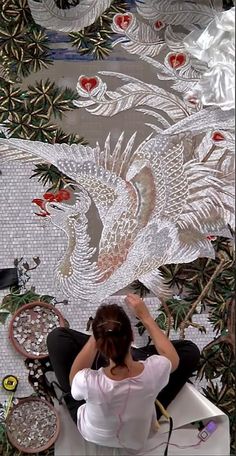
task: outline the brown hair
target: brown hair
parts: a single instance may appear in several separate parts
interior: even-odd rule
[[[133,334],[131,324],[129,318],[121,306],[114,304],[103,305],[98,308],[92,324],[93,333],[96,341],[98,350],[104,355],[115,363],[115,365],[112,370],[119,366],[125,366],[127,367],[124,361],[126,356],[128,353],[133,338]]]

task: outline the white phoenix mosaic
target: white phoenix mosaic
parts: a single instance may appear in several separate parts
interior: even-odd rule
[[[75,190],[71,192],[71,185],[63,189],[63,197],[34,199],[43,215],[64,232],[68,240],[67,248],[55,271],[56,279],[64,293],[76,297],[79,303],[99,302],[138,279],[155,293],[165,292],[159,269],[161,265],[193,262],[198,257],[215,257],[210,236],[219,235],[230,236],[227,224],[234,225],[233,177],[234,119],[230,99],[221,97],[220,104],[223,110],[213,101],[214,106],[203,107],[192,90],[206,72],[209,63],[198,61],[195,57],[186,51],[184,40],[186,35],[177,31],[182,19],[187,32],[193,23],[206,27],[216,14],[212,9],[184,1],[190,14],[183,14],[181,2],[171,2],[172,8],[166,9],[167,1],[153,2],[138,3],[137,13],[117,14],[113,20],[113,31],[119,35],[112,45],[119,45],[127,52],[136,55],[157,70],[157,78],[170,85],[169,91],[156,84],[149,84],[129,75],[119,73],[100,71],[98,76],[79,76],[77,88],[80,98],[73,103],[94,115],[111,117],[123,111],[134,109],[155,120],[147,124],[153,132],[135,149],[135,132],[128,140],[122,132],[114,148],[112,134],[108,135],[104,145],[93,147],[80,145],[52,144],[9,138],[0,140],[0,156],[5,160],[17,159],[52,164],[71,179]],[[108,91],[104,77],[119,79],[123,84],[114,91]],[[45,8],[46,2],[37,3],[30,0],[30,6]],[[95,219],[97,229],[96,236],[91,226]],[[229,20],[231,29],[231,16],[222,22],[225,28]],[[88,2],[83,1],[79,7],[87,6]],[[103,1],[104,7],[111,3]]]

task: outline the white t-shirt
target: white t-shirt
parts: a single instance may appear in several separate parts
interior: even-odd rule
[[[103,368],[96,370],[88,368],[79,371],[74,377],[71,388],[72,397],[76,400],[80,400],[84,399],[86,403],[79,407],[77,417],[77,425],[80,432],[87,441],[110,447],[125,448],[132,450],[140,450],[147,446],[148,441],[153,435],[154,424],[156,421],[156,415],[154,403],[157,395],[165,386],[168,383],[171,370],[171,363],[165,356],[153,355],[142,361],[145,369],[138,376],[117,381],[107,377]]]

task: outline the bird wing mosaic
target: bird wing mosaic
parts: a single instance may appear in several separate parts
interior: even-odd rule
[[[94,23],[99,17],[111,4],[112,0],[41,0],[43,1],[28,0],[28,2],[32,16],[36,23],[48,29],[66,32],[71,32],[75,31],[77,32]]]
[[[71,178],[75,191],[63,190],[58,194],[46,193],[43,198],[33,200],[39,208],[39,213],[65,232],[68,239],[68,247],[56,271],[56,276],[64,292],[85,300],[101,300],[110,295],[137,279],[141,281],[157,292],[156,281],[160,285],[158,267],[164,264],[190,262],[200,256],[213,257],[214,251],[208,236],[221,233],[227,223],[232,222],[233,208],[229,203],[231,196],[228,182],[220,172],[217,178],[216,173],[204,163],[192,158],[187,158],[192,141],[190,137],[187,141],[185,133],[183,140],[180,134],[169,135],[165,132],[143,142],[137,149],[133,150],[134,136],[124,145],[123,133],[112,151],[109,136],[104,146],[93,148],[81,145],[51,144],[16,139],[0,140],[3,145],[1,154],[5,157],[32,160],[34,155],[39,159],[54,165],[64,174]],[[93,245],[93,240],[89,235],[88,219],[90,210],[96,210],[101,227],[100,239],[98,245]],[[203,118],[202,129],[208,129]]]
[[[184,41],[186,34],[178,32],[178,27],[182,20],[187,31],[195,24],[203,28],[215,18],[217,10],[188,2],[137,2],[137,11],[114,14],[112,29],[117,36],[113,42],[113,47],[120,46],[128,53],[137,55],[156,71],[157,79],[151,84],[131,75],[102,70],[96,75],[80,75],[77,84],[78,98],[74,100],[74,106],[97,116],[112,117],[124,111],[138,110],[146,118],[152,119],[145,124],[150,128],[150,135],[137,146],[135,133],[129,138],[121,132],[115,146],[111,131],[104,143],[93,147],[76,144],[53,144],[11,138],[0,139],[2,158],[28,160],[40,163],[44,161],[54,166],[67,177],[64,188],[44,195],[33,200],[38,208],[37,215],[49,220],[66,234],[68,241],[67,248],[56,269],[56,279],[65,294],[77,297],[79,302],[99,302],[137,279],[156,294],[164,290],[158,267],[165,264],[189,263],[199,257],[215,257],[210,236],[217,235],[230,236],[226,224],[234,225],[233,176],[233,141],[234,118],[231,109],[223,111],[218,107],[210,106],[206,108],[192,95],[191,90],[206,72],[207,64],[186,51]],[[121,82],[115,89],[109,90],[109,80]],[[165,81],[165,89],[160,86],[160,81]],[[95,235],[92,225],[96,220]]]

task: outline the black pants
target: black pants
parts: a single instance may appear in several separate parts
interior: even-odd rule
[[[48,335],[47,342],[50,360],[60,386],[65,393],[64,398],[68,409],[75,424],[77,420],[77,411],[79,406],[85,403],[85,401],[75,401],[71,395],[71,390],[69,380],[69,374],[74,360],[87,341],[89,336],[72,329],[64,328],[56,328]],[[171,374],[169,382],[165,388],[161,391],[157,397],[165,408],[169,405],[189,378],[197,368],[200,356],[199,348],[192,341],[178,340],[172,342],[179,356],[180,360],[178,368]],[[144,360],[149,356],[157,353],[155,347],[151,345],[139,348],[132,348],[132,356],[135,361]],[[107,366],[107,361],[99,352],[92,366],[92,370]],[[161,415],[159,409],[157,409],[157,420]]]

